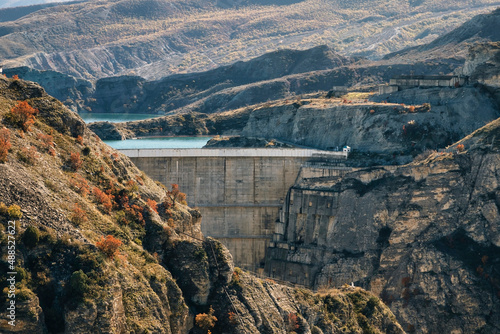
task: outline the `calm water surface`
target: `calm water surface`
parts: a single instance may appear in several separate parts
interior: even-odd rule
[[[116,149],[140,149],[163,148],[201,148],[213,137],[163,137],[161,138],[145,138],[122,140],[109,140],[103,141],[107,144]]]
[[[107,121],[113,123],[123,122],[130,121],[141,120],[153,118],[161,116],[156,114],[126,114],[118,113],[120,114],[104,113],[79,113],[80,117],[88,124],[89,123],[101,121]]]

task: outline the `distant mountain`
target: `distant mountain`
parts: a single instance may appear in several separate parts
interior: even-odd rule
[[[77,0],[5,0],[0,4],[0,8],[7,8],[25,6],[37,5],[41,4],[54,3],[59,3],[75,1]]]
[[[305,50],[282,50],[271,52],[248,61],[241,61],[204,72],[171,75],[158,80],[148,80],[136,75],[117,76],[93,80],[78,79],[70,75],[52,71],[33,70],[28,67],[5,69],[7,76],[18,75],[24,79],[38,82],[50,93],[78,112],[86,111],[116,113],[144,113],[165,114],[194,112],[205,113],[216,113],[274,100],[289,99],[297,95],[329,90],[334,86],[353,86],[366,89],[387,81],[391,76],[411,73],[418,74],[434,74],[458,72],[478,78],[485,76],[492,64],[485,61],[490,58],[497,64],[492,55],[498,47],[491,44],[481,47],[480,41],[498,39],[496,27],[500,25],[500,9],[489,14],[477,16],[462,26],[428,44],[399,52],[376,62],[357,57],[346,58],[327,46],[320,46]],[[469,51],[471,45],[479,45],[476,49]],[[496,69],[489,77],[496,79]],[[465,57],[470,52],[469,60],[465,64]]]
[[[486,12],[500,4],[499,0],[481,0],[473,1],[451,0],[444,3],[438,0],[418,1],[385,1],[267,0],[250,1],[240,0],[105,0],[66,4],[10,16],[0,22],[0,60],[8,67],[25,65],[36,69],[53,70],[81,78],[92,79],[118,75],[137,75],[150,79],[159,79],[170,74],[209,70],[241,60],[247,60],[278,49],[307,49],[318,45],[325,44],[346,55],[360,55],[375,59],[404,47],[427,43],[458,26],[476,14]]]
[[[204,113],[215,113],[273,100],[291,98],[297,95],[330,90],[334,86],[371,86],[386,81],[392,76],[413,70],[417,74],[436,74],[442,72],[449,72],[455,68],[446,62],[420,63],[409,65],[388,64],[378,65],[372,62],[342,57],[327,46],[319,46],[308,50],[282,50],[269,53],[245,62],[239,62],[212,70],[198,73],[172,75],[159,80],[148,81],[138,76],[122,76],[103,78],[96,81],[77,79],[69,75],[51,71],[34,70],[26,67],[8,69],[3,72],[9,77],[17,75],[21,78],[39,83],[51,94],[76,111],[81,112],[85,111],[115,113],[155,113],[159,114],[197,112]]]
[[[463,60],[468,56],[469,47],[479,42],[495,42],[500,41],[500,8],[490,13],[478,15],[457,28],[427,44],[403,50],[386,56],[385,59],[390,59],[393,61],[401,61],[410,62],[424,58],[430,59],[439,59],[450,58]]]
[[[281,50],[269,53],[248,61],[236,63],[205,72],[172,75],[159,80],[148,81],[138,76],[120,76],[105,78],[94,81],[79,79],[69,75],[53,71],[41,71],[24,67],[7,69],[3,72],[9,77],[17,75],[21,78],[39,83],[50,94],[61,100],[74,111],[83,112],[168,114],[193,112],[206,113],[215,113],[274,100],[295,98],[295,96],[329,90],[334,86],[354,86],[368,88],[386,81],[392,76],[412,72],[416,74],[434,74],[450,72],[463,63],[451,64],[447,62],[422,62],[411,64],[384,64],[340,56],[327,46],[319,46],[306,50]]]

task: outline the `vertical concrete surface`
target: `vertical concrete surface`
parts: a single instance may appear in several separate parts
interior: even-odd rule
[[[319,151],[313,150],[300,150],[258,149],[246,150],[238,149],[210,150],[162,150],[143,152],[137,150],[133,152],[121,151],[129,156],[137,166],[152,178],[169,187],[172,183],[178,184],[181,191],[187,194],[187,201],[190,206],[199,208],[203,216],[202,229],[204,234],[218,239],[226,245],[232,254],[236,265],[254,271],[263,267],[266,249],[273,236],[275,222],[278,218],[280,208],[283,204],[288,190],[294,183],[302,164]]]

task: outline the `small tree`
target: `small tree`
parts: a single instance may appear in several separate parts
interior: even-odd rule
[[[457,147],[457,151],[459,152],[463,152],[465,148],[464,144],[458,144]]]
[[[70,166],[74,171],[78,171],[81,167],[83,163],[81,159],[80,158],[80,153],[76,152],[77,153],[71,153],[69,162]]]
[[[83,223],[87,222],[88,219],[86,213],[78,204],[79,203],[75,203],[72,210],[71,220],[74,224],[79,225],[83,224]]]
[[[237,319],[237,315],[233,312],[228,312],[228,319],[230,324],[235,325],[238,323]]]
[[[7,115],[6,118],[10,123],[19,127],[24,131],[29,131],[31,126],[35,121],[35,116],[38,112],[38,110],[32,107],[25,101],[21,101],[13,107]]]
[[[80,269],[80,270],[73,272],[70,278],[70,285],[71,291],[81,298],[89,290],[89,286],[88,285],[89,279],[87,275]]]
[[[86,197],[88,193],[89,195],[90,189],[87,180],[78,174],[75,173],[71,179],[70,180],[70,184],[71,188],[83,197]]]
[[[53,136],[51,135],[47,135],[40,133],[38,135],[38,139],[39,139],[42,145],[42,147],[50,153],[54,148]]]
[[[31,147],[24,147],[19,151],[18,152],[18,158],[23,162],[29,165],[35,165],[40,157],[40,155],[37,150],[34,146],[29,146]]]
[[[113,206],[113,204],[111,200],[113,195],[109,195],[99,189],[100,188],[95,187],[93,189],[93,193],[99,203],[102,204],[106,212],[110,212]]]
[[[211,305],[208,314],[204,313],[199,313],[201,314],[196,315],[195,321],[197,326],[207,331],[214,327],[217,320],[217,318],[213,315],[214,311],[212,307]]]
[[[38,243],[40,238],[40,234],[38,229],[35,227],[30,225],[23,234],[22,239],[24,244],[28,247],[35,247]]]
[[[171,206],[175,207],[177,201],[183,204],[186,204],[186,194],[181,192],[180,193],[179,186],[176,184],[171,184],[172,189],[167,191],[166,196],[167,194],[167,200],[165,203],[165,207],[168,207],[167,208]]]
[[[2,128],[0,131],[0,162],[4,162],[8,161],[7,156],[8,156],[8,152],[11,147],[10,136],[10,131],[6,128]]]
[[[157,206],[157,202],[151,199],[147,199],[146,202],[151,209],[155,212],[158,213]]]
[[[109,234],[106,238],[102,237],[100,241],[96,243],[96,247],[102,252],[109,258],[113,259],[118,253],[118,250],[122,243],[121,241],[110,235]]]
[[[288,314],[287,325],[289,331],[293,332],[300,327],[297,314],[296,314],[292,312]]]

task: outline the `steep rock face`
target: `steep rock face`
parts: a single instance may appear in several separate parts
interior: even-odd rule
[[[221,243],[203,237],[200,226],[202,217],[199,212],[173,199],[172,191],[154,182],[139,171],[129,159],[105,145],[88,129],[80,118],[47,94],[40,86],[21,80],[11,80],[0,77],[0,153],[0,243],[5,249],[13,236],[16,242],[15,260],[10,263],[4,258],[0,263],[0,289],[7,287],[7,272],[16,270],[16,333],[198,333],[202,331],[195,323],[195,315],[213,305],[219,321],[215,330],[219,333],[283,333],[286,325],[309,334],[316,325],[316,333],[335,333],[343,325],[352,333],[360,333],[364,330],[382,330],[389,333],[404,333],[390,310],[375,297],[362,290],[331,292],[315,296],[306,290],[307,298],[290,297],[282,300],[270,289],[264,289],[261,280],[234,269],[231,256]],[[29,129],[23,127],[12,115],[11,110],[21,99],[39,110]],[[274,284],[272,290],[284,291],[289,295],[299,292]],[[1,294],[0,302],[4,310],[10,302],[6,294]],[[11,331],[10,325],[2,321],[0,331]],[[248,289],[241,286],[242,281],[253,287]],[[15,225],[15,234],[9,227]]]
[[[310,103],[289,104],[270,108],[257,108],[252,112],[246,125],[241,131],[242,136],[257,135],[266,138],[275,138],[298,144],[325,149],[338,146],[348,145],[357,150],[388,153],[418,149],[442,147],[448,145],[493,119],[499,115],[494,102],[488,95],[474,88],[464,88],[455,90],[432,89],[426,90],[414,89],[391,95],[390,102],[397,103],[415,104],[413,113],[408,107],[394,104],[381,104],[359,103],[352,105],[314,101]],[[430,110],[422,104],[430,102]]]
[[[499,42],[492,42],[490,43],[479,43],[470,48],[468,56],[462,69],[461,74],[469,76],[471,81],[478,81],[482,82],[491,76],[491,72],[498,73],[497,65],[498,63]]]
[[[95,88],[92,82],[82,79],[78,79],[72,76],[58,72],[52,71],[42,71],[33,69],[26,67],[16,67],[18,68],[6,69],[3,73],[9,77],[16,75],[24,80],[27,80],[35,82],[42,86],[48,94],[64,102],[66,106],[75,111],[81,110],[85,108],[83,99],[96,89]]]
[[[432,155],[424,161],[400,167],[373,168],[353,170],[343,176],[319,177],[313,173],[299,180],[291,190],[284,207],[281,221],[283,232],[277,235],[275,248],[270,248],[265,270],[276,277],[285,279],[289,271],[307,273],[308,281],[303,283],[319,286],[337,286],[351,281],[372,291],[389,305],[404,328],[410,332],[427,333],[446,332],[467,333],[479,330],[485,333],[497,333],[500,316],[500,275],[498,271],[500,246],[500,216],[498,206],[499,185],[498,170],[500,159],[499,153],[474,151],[466,154],[445,153]]]

